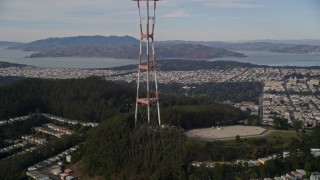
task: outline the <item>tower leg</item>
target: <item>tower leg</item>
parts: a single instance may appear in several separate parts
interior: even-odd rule
[[[157,102],[157,106],[158,116],[158,121],[159,125],[161,125],[160,112],[159,102]]]
[[[138,69],[138,75],[137,88],[136,101],[135,116],[135,126],[137,124],[138,116],[138,107],[139,105],[137,99],[138,101],[139,96],[140,82],[140,69]],[[141,54],[141,49],[140,52]],[[141,58],[141,55],[140,56]]]

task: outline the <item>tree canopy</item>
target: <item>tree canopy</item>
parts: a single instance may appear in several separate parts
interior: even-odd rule
[[[93,130],[87,140],[86,151],[84,158],[87,173],[103,175],[107,177],[119,178],[142,179],[174,179],[182,175],[184,171],[182,167],[185,163],[185,157],[186,153],[185,144],[185,137],[182,129],[170,126],[160,127],[147,126],[142,124],[134,128],[132,124],[133,120],[132,116],[118,116],[104,122],[100,126]]]
[[[1,101],[0,108],[0,119],[4,120],[13,117],[25,115],[31,112],[35,112],[39,110],[46,113],[51,113],[59,116],[86,121],[99,122],[104,119],[106,119],[119,113],[128,111],[128,104],[133,101],[135,94],[134,89],[125,84],[121,84],[100,79],[96,77],[90,77],[85,79],[52,80],[36,79],[25,79],[15,83],[0,88],[0,97]]]

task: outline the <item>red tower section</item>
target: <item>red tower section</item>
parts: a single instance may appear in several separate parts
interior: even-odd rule
[[[138,69],[137,86],[136,104],[135,115],[135,123],[137,124],[138,121],[144,121],[147,119],[149,125],[152,119],[153,122],[157,119],[157,123],[161,126],[160,112],[158,91],[157,78],[156,61],[154,40],[155,32],[156,7],[158,0],[132,0],[137,2],[137,5],[139,10],[140,32],[140,48],[138,61],[139,61]]]

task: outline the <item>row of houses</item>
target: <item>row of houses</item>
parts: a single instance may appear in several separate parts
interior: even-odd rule
[[[286,174],[279,177],[269,178],[264,178],[264,180],[302,180],[303,176],[306,175],[306,171],[301,169],[297,169],[296,171],[291,171],[290,173],[286,173]],[[191,165],[195,167],[206,166],[204,167],[210,168],[214,168],[215,166],[215,164],[220,164],[231,165],[235,163],[227,162],[217,162],[207,161],[201,162],[193,161]],[[248,167],[259,166],[263,164],[263,163],[259,161],[253,160],[248,161],[238,160],[237,163],[243,163],[241,164],[248,163]],[[311,176],[310,179],[311,180]],[[317,178],[316,180],[318,180]]]
[[[65,135],[65,133],[55,131],[48,128],[40,127],[35,127],[35,129],[34,127],[35,131],[40,132],[54,136],[58,138],[62,138],[63,135]]]
[[[21,155],[28,152],[31,152],[37,149],[36,148],[35,146],[31,146],[33,147],[28,147],[30,148],[25,149],[22,151],[7,157],[6,157],[3,159],[2,160],[10,159],[10,158]]]
[[[284,175],[278,177],[270,178],[264,178],[264,180],[301,180],[304,178],[302,177],[306,175],[306,171],[301,169],[297,169],[294,171],[290,171],[292,172],[287,173]]]
[[[36,180],[50,180],[50,177],[38,171],[27,171],[26,174],[30,177]]]
[[[4,121],[0,121],[0,126],[3,125],[8,124],[19,121],[23,121],[27,120],[32,116],[30,115],[26,115],[28,116],[24,116],[12,118],[9,119]]]
[[[32,135],[23,135],[22,138],[23,139],[31,143],[36,144],[43,145],[47,143],[48,142],[44,139],[36,137]]]
[[[278,157],[275,155],[271,155],[273,156],[263,157],[265,158],[260,158],[256,160],[240,160],[225,162],[226,161],[221,162],[205,161],[199,162],[201,161],[193,161],[191,164],[191,166],[197,167],[204,166],[208,168],[214,168],[216,163],[217,164],[223,165],[221,164],[227,165],[242,164],[244,167],[246,163],[249,166],[247,167],[252,167],[257,166],[264,165],[266,161],[272,160]]]
[[[55,124],[48,123],[50,124],[46,124],[42,126],[44,127],[34,127],[35,131],[40,132],[54,136],[58,138],[62,138],[65,134],[70,135],[74,133],[74,132],[66,128],[54,125]]]
[[[294,171],[289,172],[291,173],[285,173],[287,174],[278,177],[270,178],[263,178],[263,180],[302,180],[302,179],[306,180],[310,179],[311,180],[320,180],[320,173],[318,172],[312,172],[309,178],[308,179],[304,177],[306,175],[306,171],[301,169],[297,169]],[[253,180],[255,179],[250,179]],[[259,180],[261,180],[260,178]]]
[[[71,153],[79,148],[78,144],[77,146],[75,146],[54,156],[43,161],[28,167],[28,171],[26,173],[28,176],[32,178],[37,180],[42,179],[50,179],[49,176],[49,175],[42,171],[42,169],[47,168],[53,167],[55,163],[57,163],[61,161],[66,158],[66,156],[70,155]]]
[[[83,122],[76,120],[72,120],[65,118],[49,114],[47,114],[43,113],[42,115],[52,120],[54,120],[65,123],[75,125],[79,124],[80,125],[86,127],[95,127],[99,125],[99,123],[87,122]],[[32,115],[26,115],[28,116],[24,116],[12,118],[9,119],[4,121],[0,121],[0,126],[3,125],[8,124],[19,121],[24,121],[30,119]],[[66,132],[65,132],[66,134],[68,133]]]
[[[66,128],[59,126],[57,126],[51,123],[47,124],[44,125],[44,126],[56,131],[59,132],[66,133],[64,134],[70,135],[74,133],[74,132]]]
[[[29,144],[25,141],[18,143],[4,148],[0,149],[0,153],[8,153],[16,149],[25,147]]]
[[[274,155],[270,156],[262,158],[258,158],[258,162],[263,165],[268,161],[273,160],[277,158],[277,155]]]
[[[44,116],[52,120],[54,120],[64,123],[75,125],[79,124],[80,125],[86,127],[95,127],[99,125],[99,123],[86,122],[82,122],[77,120],[71,120],[66,118],[53,115],[49,114],[41,114]]]

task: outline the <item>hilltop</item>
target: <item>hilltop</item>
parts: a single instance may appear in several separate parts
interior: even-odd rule
[[[0,41],[0,47],[6,47],[15,46],[20,44],[22,43],[16,42],[2,41]]]
[[[78,36],[76,37],[54,38],[50,38],[10,47],[9,49],[20,49],[26,51],[37,51],[37,53],[32,54],[29,58],[44,57],[109,57],[123,59],[136,59],[139,51],[139,40],[129,36],[111,36],[107,37],[103,36]],[[156,50],[158,59],[176,58],[191,59],[209,59],[221,57],[245,57],[245,55],[243,54],[231,51],[221,48],[195,44],[171,44],[158,44]]]
[[[89,45],[124,45],[133,44],[137,45],[139,42],[138,40],[132,37],[128,36],[111,36],[107,37],[103,36],[77,36],[73,37],[53,38],[48,38],[34,41],[29,43],[15,45],[10,47],[9,49],[20,49],[26,51],[39,51],[52,48],[54,47],[65,46],[75,46],[80,45],[84,46]]]

